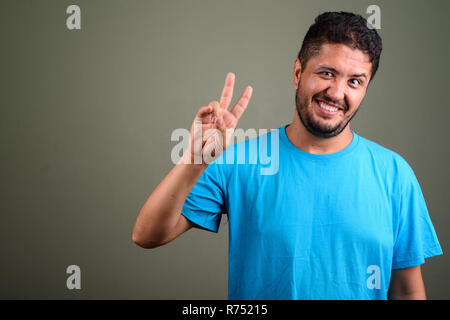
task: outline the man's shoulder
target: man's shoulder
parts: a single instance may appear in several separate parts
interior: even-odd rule
[[[397,172],[402,172],[407,174],[412,173],[411,167],[405,158],[397,152],[389,148],[367,138],[359,136],[360,141],[363,146],[371,159],[389,169],[393,170]]]

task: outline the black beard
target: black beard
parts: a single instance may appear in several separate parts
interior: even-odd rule
[[[356,114],[359,108],[355,111],[347,121],[344,120],[340,123],[333,127],[329,128],[325,128],[311,118],[307,112],[306,105],[298,101],[298,89],[297,89],[295,97],[296,106],[296,110],[302,123],[307,130],[313,135],[320,138],[330,138],[338,135],[346,128],[348,124]],[[298,88],[300,88],[300,84],[299,82]],[[304,110],[303,115],[301,114]]]

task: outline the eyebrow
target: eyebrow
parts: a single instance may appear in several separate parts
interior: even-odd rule
[[[318,69],[326,69],[333,72],[337,74],[339,74],[339,73],[335,68],[325,65],[319,65]],[[363,77],[367,79],[367,75],[366,77],[365,73],[361,73],[363,74],[354,74],[349,77]]]

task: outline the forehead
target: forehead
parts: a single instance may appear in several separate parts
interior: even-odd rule
[[[358,49],[354,49],[342,44],[334,44],[324,43],[321,48],[319,54],[311,57],[307,63],[306,69],[311,69],[313,70],[318,68],[322,65],[327,65],[345,74],[360,74],[364,73],[369,76],[371,72],[371,63],[369,59],[369,55]]]

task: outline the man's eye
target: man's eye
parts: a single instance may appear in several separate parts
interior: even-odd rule
[[[327,71],[323,71],[325,72],[323,72],[321,73],[327,76],[330,77],[332,76],[332,73]]]
[[[357,85],[361,83],[360,82],[358,79],[351,79],[350,81],[353,85]]]

